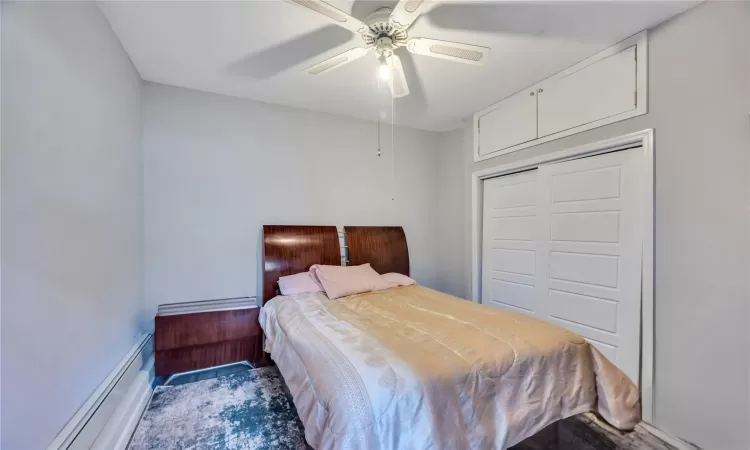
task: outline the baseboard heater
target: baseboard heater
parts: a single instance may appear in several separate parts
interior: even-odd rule
[[[62,430],[46,450],[78,450],[89,449],[124,450],[127,446],[131,436],[153,392],[154,367],[153,338],[149,332],[138,336],[135,344]]]

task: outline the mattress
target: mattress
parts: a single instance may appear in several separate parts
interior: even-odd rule
[[[265,332],[265,350],[271,354],[288,386],[305,429],[306,440],[316,449],[505,449],[538,432],[552,422],[580,413],[594,411],[618,429],[632,429],[640,419],[640,401],[637,386],[581,336],[527,315],[486,307],[420,286],[407,286],[330,300],[322,293],[275,297],[261,309],[260,322]]]

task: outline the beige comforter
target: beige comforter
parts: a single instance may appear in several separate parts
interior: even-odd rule
[[[532,435],[554,421],[582,412],[597,411],[611,424],[622,429],[630,429],[640,420],[640,403],[637,387],[582,337],[551,324],[520,314],[483,306],[419,286],[409,286],[330,300],[320,293],[273,298],[261,310],[260,321],[266,335],[265,349],[270,353],[288,385],[304,427],[306,439],[315,449],[504,449]]]

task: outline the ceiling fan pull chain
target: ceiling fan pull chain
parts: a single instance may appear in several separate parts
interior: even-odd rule
[[[380,157],[381,155],[381,121],[380,117],[378,117],[377,126],[377,156]]]
[[[395,135],[395,99],[391,96],[391,134],[392,156],[392,201],[395,201],[396,197],[397,184],[396,167],[396,158]]]

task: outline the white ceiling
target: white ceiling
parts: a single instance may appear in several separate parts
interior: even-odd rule
[[[299,6],[279,0],[268,1],[117,1],[100,3],[100,7],[143,78],[148,81],[372,120],[382,111],[390,111],[390,98],[386,90],[377,86],[376,59],[372,54],[329,72],[315,76],[302,72],[305,67],[360,44],[359,36],[329,23],[326,18]],[[695,2],[672,1],[628,2],[515,2],[433,2],[409,30],[409,36],[427,37],[492,47],[492,52],[486,65],[477,67],[408,53],[405,49],[399,49],[411,91],[409,96],[395,100],[395,122],[402,125],[438,131],[459,127],[464,117],[553,74],[645,28],[651,27],[693,6]],[[360,19],[382,6],[394,6],[395,1],[358,0],[329,2]]]

